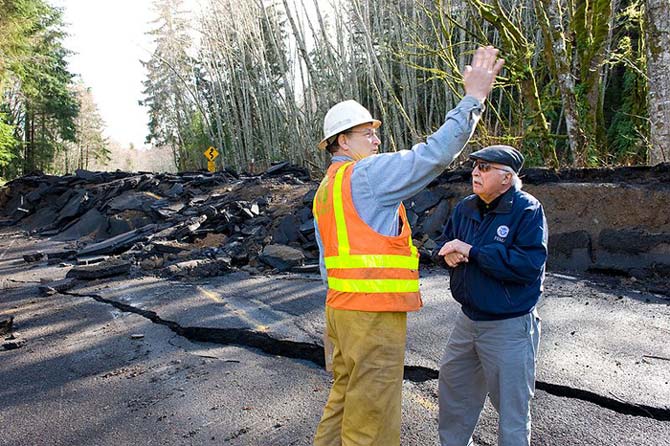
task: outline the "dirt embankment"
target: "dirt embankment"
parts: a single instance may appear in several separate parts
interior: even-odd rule
[[[554,172],[546,169],[528,169],[523,172],[524,190],[535,196],[542,202],[546,212],[550,233],[550,269],[603,272],[646,278],[653,276],[668,276],[670,272],[670,164],[663,164],[653,167],[629,167],[614,169],[574,169]],[[450,204],[455,204],[456,199],[469,191],[469,174],[465,172],[456,172],[452,174],[445,173],[438,182],[436,189],[449,190]]]

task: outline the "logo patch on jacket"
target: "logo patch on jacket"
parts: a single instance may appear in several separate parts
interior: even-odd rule
[[[506,225],[502,225],[497,228],[497,236],[494,237],[495,240],[501,242],[505,242],[506,237],[509,233],[509,229]]]

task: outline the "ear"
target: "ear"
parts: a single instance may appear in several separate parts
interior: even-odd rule
[[[350,148],[347,143],[347,137],[345,133],[342,133],[338,135],[338,145],[343,149],[350,149]]]

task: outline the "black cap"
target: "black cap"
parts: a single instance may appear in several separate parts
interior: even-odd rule
[[[524,161],[524,157],[520,152],[511,146],[503,145],[493,145],[474,152],[469,155],[469,159],[479,159],[508,166],[512,168],[517,175],[522,168]]]

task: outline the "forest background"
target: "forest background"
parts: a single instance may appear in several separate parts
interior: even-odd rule
[[[217,167],[253,172],[263,170],[276,161],[288,160],[318,174],[326,166],[327,156],[315,148],[322,135],[322,118],[329,107],[342,99],[355,98],[384,122],[381,133],[384,152],[409,148],[437,129],[463,95],[460,73],[477,46],[490,44],[499,48],[506,64],[487,102],[487,109],[469,149],[497,142],[521,148],[530,165],[558,168],[651,164],[670,161],[670,3],[666,0],[285,0],[203,0],[199,13],[187,14],[180,0],[154,0],[155,20],[146,27],[154,43],[153,53],[143,62],[146,72],[143,96],[136,99],[148,108],[147,141],[155,152],[151,156],[132,147],[117,147],[103,136],[104,125],[90,90],[68,68],[62,12],[43,0],[0,0],[0,177],[6,180],[36,172],[66,174],[78,169],[102,169],[183,171],[204,169],[207,161],[202,152],[212,145],[222,154],[216,159]]]

